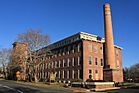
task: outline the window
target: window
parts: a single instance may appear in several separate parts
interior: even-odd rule
[[[47,73],[48,77],[50,76],[50,72]]]
[[[57,61],[57,67],[59,67],[59,63]]]
[[[89,75],[89,79],[92,79],[92,75]]]
[[[64,71],[64,78],[68,78],[66,76],[66,71]]]
[[[60,70],[59,72],[59,79],[60,77]]]
[[[100,47],[100,53],[103,54],[103,47]]]
[[[69,79],[69,71],[67,71],[67,79]]]
[[[59,59],[59,69],[61,66],[61,61]]]
[[[69,67],[69,63],[70,61],[68,57],[67,63],[67,67]]]
[[[74,78],[76,78],[76,72],[74,72]]]
[[[75,53],[75,45],[73,45],[72,52]]]
[[[101,66],[103,66],[103,59],[101,59]]]
[[[80,57],[78,55],[78,65],[80,65]]]
[[[118,50],[116,48],[116,56],[118,56]]]
[[[80,70],[78,70],[78,79],[80,79]]]
[[[62,74],[63,77],[61,78],[64,78],[64,71],[62,71],[63,75]]]
[[[88,46],[89,52],[92,52],[92,44],[90,42]]]
[[[97,65],[97,58],[95,58],[95,65]]]
[[[69,61],[69,66],[72,66],[72,63],[70,58]]]
[[[78,52],[80,52],[80,50],[81,44],[79,42],[78,47]]]
[[[66,63],[64,59],[63,60],[63,67],[67,66],[66,65]]]
[[[63,74],[61,70],[60,72],[60,78],[62,78],[62,74]]]
[[[66,49],[64,47],[63,51],[63,55],[65,55],[65,51]]]
[[[93,64],[92,63],[92,56],[89,56],[89,65]]]
[[[94,52],[97,53],[98,51],[98,46],[96,45],[94,45]]]
[[[71,70],[69,70],[69,78],[71,78]]]
[[[73,56],[72,62],[72,66],[75,66],[75,58]]]
[[[45,72],[45,79],[47,76],[47,72]]]
[[[95,70],[95,73],[98,74],[98,70]]]
[[[92,70],[89,70],[89,74],[92,74]]]
[[[55,58],[57,57],[56,53],[55,56],[54,54]]]
[[[56,72],[56,77],[58,77],[58,72]]]
[[[57,62],[55,60],[55,68],[57,68]]]
[[[51,66],[53,69],[53,63],[52,61]]]
[[[63,54],[64,52],[64,48],[62,48],[61,51],[61,55],[65,55]]]
[[[48,68],[50,68],[50,63],[48,63]]]
[[[59,56],[61,56],[61,48],[59,51]]]
[[[70,54],[71,47],[69,45],[68,50],[68,54]]]
[[[119,68],[119,60],[117,60],[116,63],[117,68]]]
[[[46,62],[45,67],[47,70],[47,64]]]
[[[72,72],[72,77],[74,80],[75,76],[74,78],[75,74],[74,76],[75,73],[73,69]]]

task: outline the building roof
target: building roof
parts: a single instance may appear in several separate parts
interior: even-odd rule
[[[102,38],[96,35],[91,34],[84,32],[79,32],[75,34],[63,39],[49,45],[44,48],[47,48],[48,50],[51,49],[49,50],[53,49],[66,45],[74,42],[80,40],[87,40],[94,41],[100,43],[105,43],[105,38]],[[116,45],[114,46],[117,48],[123,49],[122,48]]]

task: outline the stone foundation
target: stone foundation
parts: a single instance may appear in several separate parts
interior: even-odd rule
[[[114,84],[114,82],[73,82],[72,85],[74,87],[78,87],[76,86],[81,87],[85,87],[89,89],[100,89],[111,88],[115,87]]]

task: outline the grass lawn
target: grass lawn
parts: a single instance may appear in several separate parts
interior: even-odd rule
[[[105,91],[108,93],[139,93],[139,89],[130,89],[126,88],[126,89],[113,90]]]
[[[132,83],[134,82],[130,83],[127,82],[117,85],[122,88],[117,90],[111,90],[105,92],[109,93],[139,93],[139,83]]]
[[[139,83],[130,82],[132,83],[129,82],[126,82],[118,84],[119,87],[128,86],[139,86]]]

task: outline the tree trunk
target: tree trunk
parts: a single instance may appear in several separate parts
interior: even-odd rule
[[[37,76],[36,73],[37,70],[35,65],[34,68],[34,76],[35,82],[38,82]]]
[[[34,73],[34,74],[35,83],[39,82],[38,81],[36,73]]]

